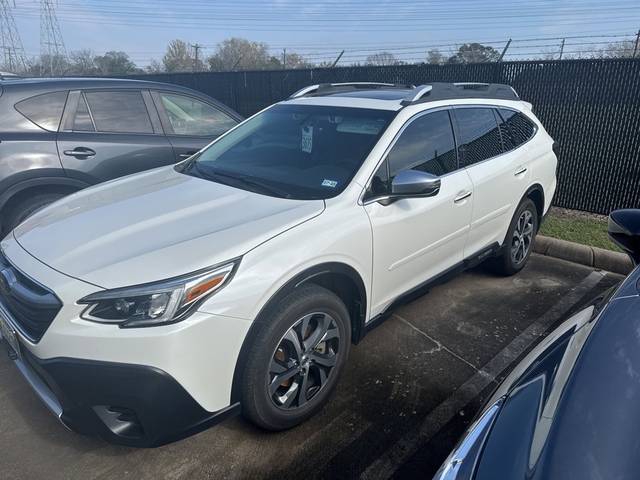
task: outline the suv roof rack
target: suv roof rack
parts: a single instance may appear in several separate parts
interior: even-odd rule
[[[437,82],[431,84],[419,86],[400,103],[404,106],[433,101],[466,98],[481,98],[511,100],[520,100],[520,98],[514,89],[509,85],[493,83],[476,83],[472,82],[442,83]]]
[[[344,83],[327,83],[308,86],[292,94],[289,98],[291,99],[309,96],[319,96],[345,92],[361,89],[369,90],[374,89],[399,88],[406,89],[412,89],[417,88],[412,84],[400,84],[373,82],[346,82]]]

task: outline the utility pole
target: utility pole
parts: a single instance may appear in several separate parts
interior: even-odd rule
[[[637,55],[640,48],[640,31],[639,29],[636,35],[636,39],[633,54],[632,58],[636,58]]]
[[[41,66],[41,76],[44,72],[45,68],[50,76],[58,75],[63,73],[62,69],[67,56],[63,38],[61,32],[55,10],[55,6],[58,0],[40,0],[40,44]],[[43,63],[46,58],[48,62],[48,67]]]
[[[198,70],[199,68],[199,50],[204,47],[203,46],[197,43],[189,45],[194,49],[195,54],[194,57],[193,70],[194,72]]]
[[[498,60],[498,62],[502,62],[505,55],[512,41],[511,37],[506,44]]]
[[[0,46],[2,49],[2,57],[3,67],[14,73],[27,70],[28,64],[21,39],[19,35],[11,9],[12,6],[15,7],[15,0],[11,5],[9,0],[0,0]]]
[[[563,55],[565,44],[565,38],[563,38],[561,43],[559,56],[559,60],[561,60]]]
[[[282,61],[283,69],[286,69],[286,48],[284,48],[283,51]]]
[[[331,68],[334,68],[337,64],[345,52],[345,50],[342,50],[336,59],[331,66]]]

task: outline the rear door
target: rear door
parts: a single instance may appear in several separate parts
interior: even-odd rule
[[[471,256],[496,242],[502,244],[515,209],[526,190],[529,180],[529,175],[525,157],[517,150],[509,150],[503,146],[501,130],[502,120],[495,108],[482,106],[457,107],[453,110],[456,121],[459,156],[473,183],[474,197],[473,213],[467,243],[465,247],[465,257]]]
[[[171,145],[163,133],[160,122],[148,91],[136,89],[101,89],[95,90],[71,91],[69,97],[57,143],[61,161],[67,175],[80,178],[91,183],[97,183],[133,173],[175,163],[175,159]]]
[[[153,91],[152,95],[165,132],[174,150],[176,160],[179,161],[189,157],[207,145],[212,141],[239,123],[239,119],[235,118],[221,109],[196,97],[185,94],[167,91]]]

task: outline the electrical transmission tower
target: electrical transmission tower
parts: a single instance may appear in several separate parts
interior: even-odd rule
[[[26,57],[21,39],[19,35],[11,9],[12,5],[14,8],[16,3],[9,0],[0,0],[0,36],[2,52],[1,53],[2,68],[11,72],[18,72],[25,71],[28,66]]]
[[[40,44],[41,66],[41,75],[48,75],[52,76],[59,75],[63,75],[66,61],[66,51],[63,39],[55,11],[57,0],[40,0]]]

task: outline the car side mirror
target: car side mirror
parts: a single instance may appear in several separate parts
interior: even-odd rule
[[[640,263],[640,209],[624,209],[614,211],[609,215],[608,230],[609,236],[614,243],[631,256],[636,264]]]
[[[434,175],[426,172],[415,170],[406,170],[398,173],[394,178],[391,185],[391,196],[396,198],[411,197],[428,197],[437,195],[441,186],[441,179]]]

